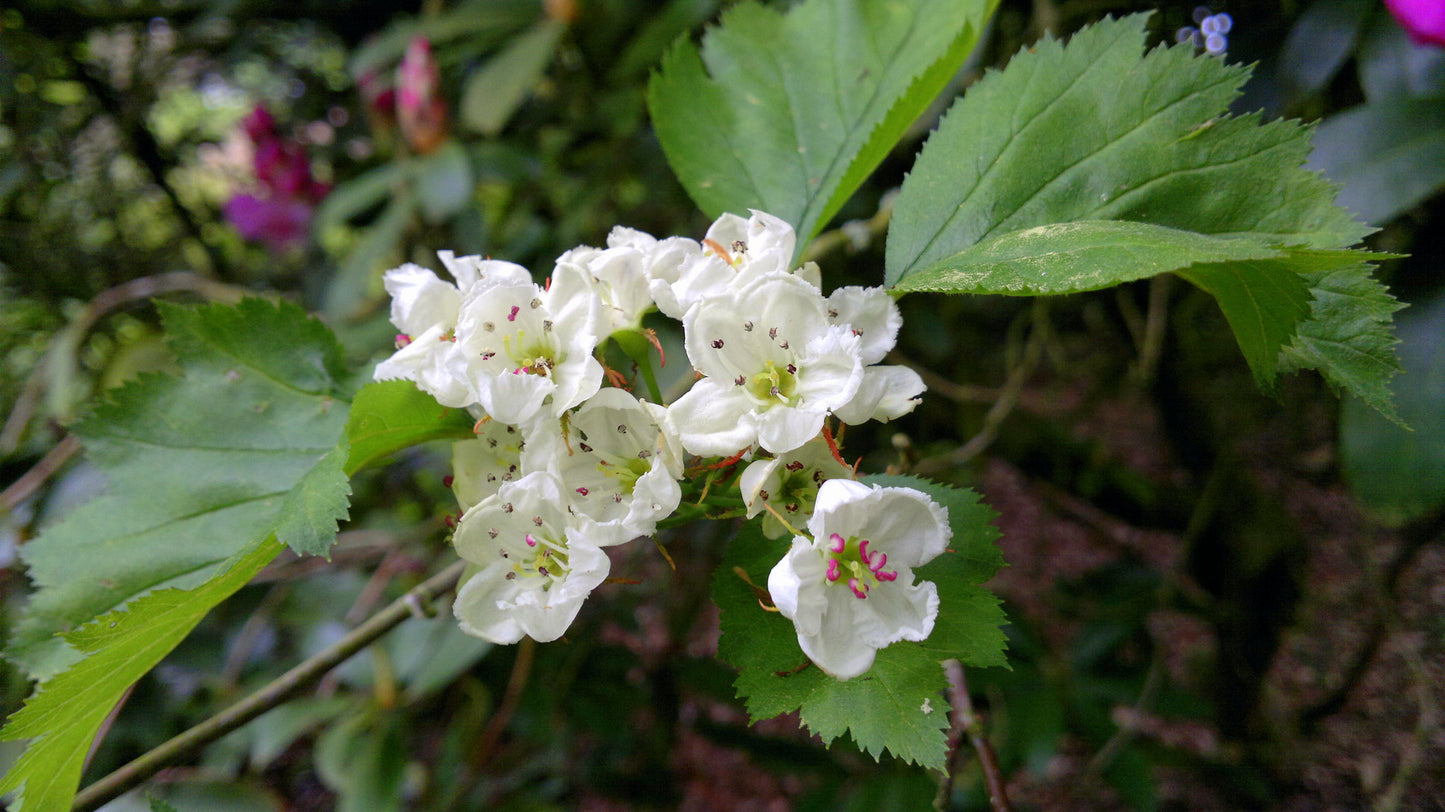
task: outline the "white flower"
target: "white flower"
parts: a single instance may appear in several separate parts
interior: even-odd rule
[[[789,532],[773,511],[783,517],[794,527],[800,526],[811,517],[821,483],[831,479],[852,479],[854,471],[837,458],[822,437],[816,437],[797,449],[771,458],[754,460],[744,470],[739,479],[739,485],[747,510],[747,517],[752,518],[764,510],[767,504],[773,509],[763,516],[763,532],[770,538],[780,538]]]
[[[848,327],[860,340],[860,353],[865,365],[877,365],[894,346],[902,320],[895,301],[883,288],[844,287],[834,291],[827,299],[829,323]],[[863,379],[855,396],[847,403],[833,410],[834,414],[846,424],[859,424],[871,420],[888,421],[909,413],[916,407],[926,387],[919,375],[908,367],[888,365],[884,366],[865,366]]]
[[[451,356],[455,353],[454,334],[464,294],[484,278],[492,281],[505,279],[530,278],[520,266],[473,257],[457,257],[444,250],[437,255],[457,281],[456,285],[443,281],[428,269],[409,263],[389,271],[384,275],[383,283],[391,298],[391,321],[401,331],[397,338],[399,351],[377,365],[374,375],[376,380],[404,379],[412,381],[442,404],[451,407],[465,407],[473,404],[472,387],[452,369]]]
[[[453,471],[452,488],[464,512],[498,491],[501,486],[536,470],[544,470],[555,455],[562,441],[555,423],[539,421],[538,425],[525,432],[520,428],[494,420],[485,420],[478,425],[476,438],[453,443]]]
[[[662,406],[641,401],[623,390],[608,388],[597,393],[569,417],[567,446],[554,455],[556,469],[575,510],[598,523],[597,544],[621,543],[654,532],[658,521],[670,515],[681,501],[682,448]]]
[[[908,488],[871,486],[848,480],[829,480],[823,484],[808,529],[812,537],[796,536],[789,551],[769,574],[768,589],[779,612],[793,621],[802,650],[819,668],[841,680],[861,675],[871,667],[878,649],[902,640],[921,641],[931,634],[938,609],[937,588],[930,582],[915,583],[912,568],[923,565],[944,551],[951,534],[945,510],[920,491]]]
[[[645,269],[649,254],[638,246],[624,243],[604,249],[581,246],[568,251],[558,258],[552,277],[552,292],[554,297],[575,295],[571,288],[578,288],[577,294],[585,291],[598,298],[601,306],[602,334],[609,335],[620,330],[638,328],[643,315],[654,306]]]
[[[781,219],[754,209],[749,219],[726,212],[710,226],[702,243],[675,237],[659,241],[646,233],[621,227],[614,228],[607,241],[610,247],[630,246],[644,254],[643,269],[649,280],[649,292],[661,313],[680,321],[692,306],[702,299],[747,285],[766,275],[789,272],[797,238],[791,225]],[[821,287],[820,274],[816,264],[810,262],[792,272],[816,288]]]
[[[591,539],[591,523],[567,512],[567,501],[554,474],[541,470],[509,483],[464,514],[453,537],[457,552],[464,559],[481,568],[461,586],[454,603],[454,612],[464,632],[498,643],[512,643],[527,635],[540,642],[557,639],[568,629],[590,592],[606,579],[611,564],[606,555]]]
[[[601,387],[602,367],[591,354],[598,343],[598,299],[587,291],[569,290],[566,295],[552,296],[527,279],[483,280],[469,289],[462,302],[456,329],[456,349],[449,361],[452,372],[469,383],[476,402],[494,419],[517,426],[560,415],[587,399]]]
[[[701,455],[730,454],[754,443],[777,455],[795,449],[819,433],[827,413],[849,402],[857,392],[863,376],[858,339],[845,327],[828,324],[824,300],[814,287],[794,275],[774,273],[736,290],[701,300],[684,318],[685,344],[692,366],[705,376],[670,407],[670,414],[687,450]]]

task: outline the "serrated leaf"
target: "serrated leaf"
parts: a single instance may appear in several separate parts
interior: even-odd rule
[[[648,87],[648,102],[655,128],[670,164],[695,202],[711,216],[758,207],[793,224],[800,236],[799,248],[831,218],[961,66],[996,3],[991,0],[906,0],[808,0],[784,14],[753,2],[735,6],[704,36],[702,50],[684,40],[666,57]]]
[[[1393,329],[1393,314],[1403,306],[1371,274],[1371,265],[1359,263],[1346,267],[1304,274],[1313,295],[1309,319],[1300,325],[1296,338],[1283,352],[1279,362],[1283,370],[1316,369],[1332,384],[1359,398],[1389,420],[1403,426],[1395,407],[1389,381],[1401,369],[1394,348],[1398,342]]]
[[[347,427],[347,436],[350,448],[346,466],[347,472],[355,472],[383,457],[409,447],[430,441],[444,439],[467,439],[475,436],[473,429],[474,421],[465,410],[441,406],[434,398],[418,389],[414,383],[402,380],[369,383],[358,391],[351,405]]]
[[[925,145],[897,200],[888,236],[886,281],[890,286],[994,235],[1077,220],[1128,220],[1216,236],[1249,236],[1267,244],[1335,248],[1354,244],[1370,230],[1333,205],[1334,187],[1300,167],[1309,152],[1308,130],[1291,121],[1261,123],[1257,115],[1230,117],[1225,112],[1249,73],[1248,69],[1194,54],[1190,46],[1160,47],[1145,54],[1145,15],[1136,15],[1083,28],[1066,46],[1048,38],[1014,57],[1006,69],[986,76],[955,104]]]
[[[940,663],[955,658],[972,665],[987,666],[1004,664],[1003,614],[997,599],[978,585],[1001,566],[991,512],[974,494],[912,477],[870,477],[868,481],[885,486],[919,488],[948,509],[955,532],[950,551],[916,572],[920,578],[937,584],[941,607],[931,636],[921,643],[896,643],[879,651],[872,670],[859,677],[841,682],[807,663],[790,622],[777,613],[761,611],[754,591],[733,568],[741,568],[753,584],[765,584],[770,570],[787,550],[787,541],[766,540],[756,523],[747,526],[729,547],[713,584],[714,598],[721,610],[719,656],[740,669],[736,687],[754,721],[797,710],[810,730],[830,742],[847,732],[862,749],[880,758],[885,750],[897,757],[924,766],[942,768],[946,753],[947,704],[942,695],[947,684]]]
[[[126,608],[98,618],[66,636],[67,642],[86,657],[42,685],[20,710],[11,716],[0,736],[0,740],[31,739],[25,751],[0,781],[0,795],[18,791],[10,806],[11,812],[62,812],[70,809],[94,735],[123,693],[182,640],[210,609],[250,581],[283,547],[272,538],[254,543],[220,567],[220,572],[204,584],[192,590],[166,589],[154,591],[132,602]]]
[[[56,635],[119,607],[154,588],[193,588],[215,576],[222,562],[274,534],[299,551],[321,553],[333,542],[337,520],[346,514],[348,486],[341,467],[346,451],[340,447],[348,409],[339,394],[340,350],[325,327],[294,306],[249,299],[238,306],[162,307],[166,327],[184,375],[149,375],[118,390],[76,429],[108,480],[108,494],[76,510],[25,546],[23,555],[36,591],[7,653],[37,678],[46,679],[76,657]]]

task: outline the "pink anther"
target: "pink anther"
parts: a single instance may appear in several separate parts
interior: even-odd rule
[[[840,534],[834,533],[830,535],[830,540],[833,543],[829,550],[835,553],[842,553],[846,546],[846,541]]]
[[[840,578],[839,563],[838,559],[829,559],[826,575],[827,580],[831,582],[835,582]]]
[[[577,493],[583,496],[587,496],[589,493],[589,489],[585,487],[579,487],[575,489]]]
[[[412,338],[408,334],[398,333],[395,338],[395,345],[397,349],[403,348],[412,342]]]
[[[865,599],[867,596],[867,591],[869,587],[865,584],[860,584],[857,578],[849,578],[848,585],[858,599]]]
[[[533,547],[537,546],[537,542],[535,538],[530,534],[525,534],[525,542],[529,547]]]
[[[512,306],[508,315],[507,320],[510,322],[514,322],[520,310],[520,306]]]
[[[888,582],[895,581],[899,574],[895,571],[880,571],[875,571],[875,575],[880,582]]]
[[[869,569],[876,575],[886,563],[887,559],[887,554],[880,551],[874,554],[875,561],[869,561]]]
[[[864,539],[860,542],[859,547],[860,555],[865,565],[869,565],[871,556],[868,551],[869,540]]]

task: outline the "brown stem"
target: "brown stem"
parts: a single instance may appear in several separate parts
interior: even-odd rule
[[[954,710],[954,728],[967,734],[970,742],[978,758],[993,812],[1011,812],[1006,790],[1006,783],[993,748],[985,733],[982,721],[972,706],[962,665],[956,660],[947,660],[944,665],[949,684],[949,697]],[[950,738],[958,734],[951,731]]]
[[[0,513],[8,513],[27,498],[62,467],[73,456],[81,449],[80,443],[74,435],[67,435],[36,464],[2,492],[0,492]]]

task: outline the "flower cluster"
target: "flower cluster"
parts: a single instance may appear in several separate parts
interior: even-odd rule
[[[861,485],[839,456],[827,424],[887,421],[911,412],[925,388],[916,372],[880,363],[896,341],[902,318],[886,290],[845,287],[824,296],[815,264],[794,268],[795,232],[779,218],[755,211],[750,218],[724,214],[701,240],[663,238],[618,226],[602,248],[580,246],[559,257],[545,286],[520,265],[441,252],[452,282],[413,264],[386,273],[398,350],[376,367],[377,379],[408,379],[446,406],[470,409],[477,418],[476,438],[455,444],[453,488],[464,511],[454,533],[455,550],[474,567],[458,593],[454,610],[465,631],[496,642],[557,639],[570,627],[587,595],[609,576],[606,549],[654,532],[706,478],[699,501],[715,515],[762,516],[769,537],[794,536],[768,582],[778,610],[794,622],[802,648],[822,669],[844,680],[868,670],[876,650],[898,640],[921,640],[930,633],[939,602],[932,584],[915,583],[911,570],[942,552],[949,534],[945,512],[918,490]],[[641,398],[601,362],[607,340],[656,339],[641,321],[652,309],[681,322],[687,355],[697,377],[690,390],[668,405]],[[719,487],[707,503],[708,487],[730,481],[737,470],[736,491]]]

